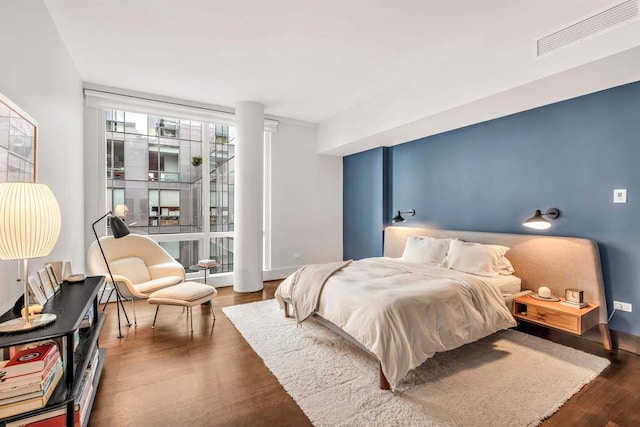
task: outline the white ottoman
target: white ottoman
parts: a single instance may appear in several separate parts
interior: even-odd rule
[[[151,304],[156,304],[157,306],[152,328],[156,326],[155,325],[160,305],[170,305],[186,307],[187,311],[187,321],[189,325],[189,316],[191,319],[191,333],[193,333],[193,319],[192,308],[194,306],[208,302],[213,318],[214,325],[215,323],[215,315],[213,309],[212,298],[217,295],[217,290],[210,286],[195,282],[183,282],[176,285],[161,289],[150,294],[147,301]]]

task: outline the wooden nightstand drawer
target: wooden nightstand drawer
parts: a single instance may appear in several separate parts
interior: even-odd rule
[[[545,326],[580,335],[598,324],[598,306],[591,304],[584,308],[580,309],[564,306],[558,302],[540,301],[527,295],[514,299],[513,304],[513,315],[517,319],[539,324]]]
[[[578,321],[579,321],[578,317],[566,314],[561,312],[550,310],[544,308],[531,305],[528,305],[526,317],[532,321],[544,324],[561,329],[570,331],[575,333],[579,333]]]

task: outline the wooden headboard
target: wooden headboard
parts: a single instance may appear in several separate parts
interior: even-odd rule
[[[407,236],[427,236],[437,238],[456,238],[466,241],[507,246],[511,248],[506,255],[513,265],[517,276],[522,279],[522,288],[536,291],[541,286],[548,286],[556,296],[564,296],[565,288],[576,288],[584,290],[586,300],[599,305],[599,323],[607,324],[607,311],[599,252],[596,243],[590,240],[578,238],[463,231],[430,229],[392,226],[385,228],[384,255],[390,257],[402,257]]]

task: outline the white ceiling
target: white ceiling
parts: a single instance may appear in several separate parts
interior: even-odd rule
[[[540,61],[533,60],[533,40],[613,3],[609,0],[488,0],[484,1],[382,0],[266,0],[44,0],[83,80],[91,83],[231,107],[241,100],[264,102],[267,114],[321,123],[343,117],[353,120],[351,112],[372,109],[384,114],[400,105],[411,106],[413,112],[405,120],[413,120],[471,102],[566,70],[640,44],[640,34],[628,45],[612,43],[575,54],[570,49]]]

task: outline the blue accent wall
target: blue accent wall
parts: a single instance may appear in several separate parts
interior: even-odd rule
[[[598,241],[610,313],[613,299],[633,304],[634,313],[617,312],[609,324],[613,329],[640,336],[640,82],[630,84],[391,147],[387,169],[390,203],[386,213],[388,218],[394,210],[416,208],[417,214],[404,225],[454,229],[583,237]],[[534,232],[520,224],[538,209],[544,211],[551,207],[559,208],[561,215],[546,232]],[[345,249],[363,234],[353,235],[347,225],[353,220],[345,210]],[[361,154],[350,156],[343,169],[351,181],[358,180],[357,171],[350,168]],[[628,189],[628,204],[613,204],[613,189]],[[378,252],[381,242],[376,241],[370,252]],[[377,220],[381,215],[370,212]]]
[[[344,259],[359,259],[367,257],[382,256],[383,231],[385,225],[388,221],[389,201],[388,186],[390,181],[389,162],[389,148],[378,148],[343,158],[343,164],[343,253]]]

